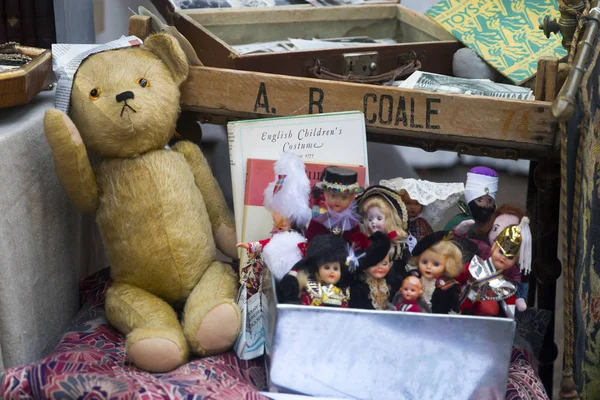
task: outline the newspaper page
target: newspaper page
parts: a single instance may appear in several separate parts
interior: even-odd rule
[[[496,83],[489,80],[471,79],[459,78],[420,71],[416,71],[398,86],[403,88],[445,93],[476,95],[493,97],[510,99],[529,100],[533,100],[533,93],[531,89],[525,87]]]
[[[306,1],[316,7],[341,6],[350,5],[362,4],[366,1],[362,0],[308,0]]]
[[[369,45],[388,45],[397,43],[393,38],[373,39],[364,35],[359,37],[351,37],[324,39],[318,39],[314,38],[310,40],[306,39],[291,38],[281,41],[252,43],[232,46],[235,51],[239,54],[274,53],[278,52],[299,51],[340,48],[346,48]]]
[[[55,107],[67,113],[69,108],[71,91],[74,76],[82,62],[90,55],[104,51],[134,46],[139,46],[143,44],[142,40],[134,36],[122,36],[118,39],[104,44],[81,45],[79,44],[52,44],[52,56],[53,70],[58,79],[55,100]]]
[[[243,8],[266,7],[272,7],[278,5],[275,0],[172,0],[172,5],[173,3],[176,9],[193,9],[216,8]]]
[[[266,322],[265,318],[266,314],[267,300],[262,290],[263,274],[263,262],[260,254],[253,257],[249,258],[241,272],[241,285],[238,294],[237,303],[240,308],[242,320],[240,333],[234,347],[236,353],[241,360],[250,360],[258,357],[264,354],[266,343]]]

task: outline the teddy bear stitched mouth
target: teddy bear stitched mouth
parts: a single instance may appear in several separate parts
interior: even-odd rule
[[[135,98],[134,92],[130,91],[126,91],[116,95],[116,101],[119,103],[124,102],[120,115],[122,117],[126,107],[130,108],[136,114],[136,110],[131,107],[131,106],[127,104],[127,100],[131,100]]]
[[[135,113],[136,113],[136,110],[129,105],[128,105],[126,101],[125,101],[121,111],[120,116],[123,117],[123,113],[124,113],[126,107],[130,109]]]

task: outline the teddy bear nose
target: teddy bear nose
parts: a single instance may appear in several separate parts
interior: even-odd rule
[[[134,93],[131,91],[126,91],[116,95],[116,101],[120,103],[121,102],[132,99],[134,99]]]

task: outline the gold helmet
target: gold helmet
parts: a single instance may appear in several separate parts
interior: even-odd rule
[[[515,258],[519,255],[523,238],[520,226],[516,225],[511,225],[504,228],[496,238],[495,242],[499,247],[504,255],[505,256],[510,259]]]

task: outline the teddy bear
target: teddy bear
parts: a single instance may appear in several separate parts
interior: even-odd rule
[[[191,353],[206,356],[226,351],[235,343],[241,328],[241,313],[235,301],[238,288],[238,274],[227,264],[215,260],[217,248],[230,257],[237,258],[234,224],[221,191],[199,147],[188,141],[179,141],[171,149],[166,146],[174,134],[179,111],[180,85],[187,78],[189,67],[184,52],[174,38],[166,34],[156,34],[149,37],[142,46],[106,51],[91,55],[81,65],[73,79],[69,115],[57,109],[47,109],[44,121],[45,133],[53,153],[56,172],[65,191],[76,207],[83,212],[94,212],[111,265],[112,284],[106,294],[106,312],[109,322],[126,336],[126,349],[129,360],[141,369],[152,372],[167,372],[185,363]],[[99,158],[98,166],[92,167],[88,151]],[[181,323],[178,315],[182,311]]]

